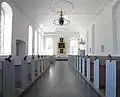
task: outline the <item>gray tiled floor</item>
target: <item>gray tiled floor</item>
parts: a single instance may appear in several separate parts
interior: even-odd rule
[[[50,70],[44,75],[42,79],[40,79],[26,94],[22,97],[100,97],[82,78],[78,75],[77,74],[67,63],[68,62],[64,62],[60,61],[58,62],[56,62],[56,64],[50,68]]]

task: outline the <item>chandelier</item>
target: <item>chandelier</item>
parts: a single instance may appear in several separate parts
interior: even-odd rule
[[[80,40],[79,44],[85,45],[85,42],[82,38],[81,41]]]
[[[70,21],[66,19],[63,17],[63,13],[61,9],[60,16],[60,18],[56,20],[53,21],[53,24],[63,26],[63,25],[67,25],[70,24]]]

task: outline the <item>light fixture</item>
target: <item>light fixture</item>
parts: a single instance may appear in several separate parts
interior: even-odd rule
[[[81,42],[80,40],[79,44],[85,45],[85,41],[81,38]]]
[[[70,21],[66,19],[63,17],[63,13],[61,9],[60,16],[60,18],[56,20],[54,20],[53,24],[63,26],[63,25],[67,25],[70,24]]]
[[[53,3],[49,5],[49,9],[53,12],[61,12],[62,9],[64,13],[69,12],[73,9],[74,9],[74,6],[72,2],[68,0],[57,0],[53,2],[51,2]]]

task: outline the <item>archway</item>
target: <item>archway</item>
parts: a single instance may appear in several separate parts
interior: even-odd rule
[[[78,39],[74,37],[73,37],[71,38],[70,39],[70,55],[77,55],[78,53]]]
[[[25,56],[26,54],[26,43],[23,41],[18,39],[17,41],[16,39],[16,55],[19,56]]]

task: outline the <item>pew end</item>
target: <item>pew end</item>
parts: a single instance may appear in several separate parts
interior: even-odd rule
[[[90,59],[90,82],[93,83],[94,83],[94,66],[93,59]]]

